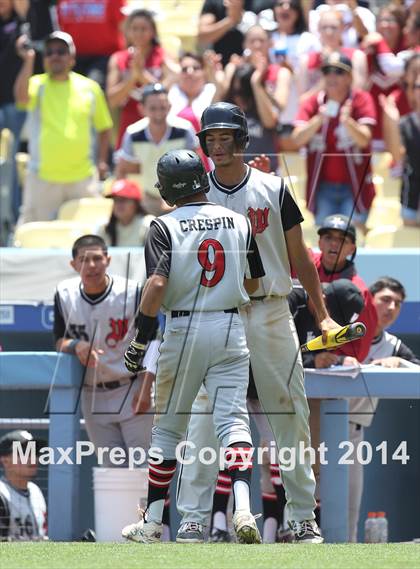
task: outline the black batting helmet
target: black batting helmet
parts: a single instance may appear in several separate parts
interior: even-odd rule
[[[181,198],[209,190],[209,184],[207,174],[200,158],[194,151],[188,150],[174,150],[166,153],[159,159],[157,167],[157,174],[159,182],[156,185],[163,199],[172,207]]]
[[[235,140],[240,149],[243,150],[247,147],[249,140],[247,121],[244,113],[238,106],[230,103],[220,102],[211,105],[204,110],[201,119],[201,129],[197,134],[199,138],[201,147],[204,153],[209,156],[205,139],[206,132],[212,129],[230,129],[235,130]]]

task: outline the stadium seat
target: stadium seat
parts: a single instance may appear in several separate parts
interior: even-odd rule
[[[369,231],[366,236],[365,243],[365,248],[374,248],[378,249],[391,248],[402,248],[404,247],[420,249],[420,229],[418,228],[390,225],[376,228]]]
[[[287,175],[294,176],[303,176],[306,172],[306,159],[301,153],[297,152],[283,152],[279,154],[279,162],[281,171],[283,176],[287,178]]]
[[[80,223],[73,221],[53,220],[55,221],[35,222],[30,222],[22,225],[17,228],[14,236],[14,244],[16,247],[29,248],[64,248],[69,249],[77,238],[88,233],[92,233],[92,225]]]
[[[372,154],[372,158],[371,163],[374,177],[376,175],[380,176],[385,179],[385,178],[389,177],[389,169],[392,162],[392,158],[390,152],[376,152]]]
[[[398,199],[394,198],[376,196],[373,202],[366,224],[369,229],[374,229],[378,227],[390,225],[398,226],[402,225],[402,220],[400,215],[401,205]]]
[[[165,33],[161,37],[161,44],[166,53],[176,60],[179,56],[182,50],[182,44],[180,39],[178,36]]]
[[[305,225],[302,227],[304,240],[307,246],[310,247],[315,248],[313,247],[318,247],[319,236],[317,232],[318,228],[318,227],[314,225],[310,226],[310,225],[305,226]]]
[[[306,204],[305,200],[301,199],[297,198],[297,203],[302,214],[304,218],[302,225],[303,229],[307,227],[312,228],[314,225],[314,217],[312,213],[306,208]]]
[[[82,198],[67,201],[59,209],[57,218],[60,220],[72,220],[80,222],[87,222],[91,225],[97,226],[108,222],[110,218],[112,210],[113,202],[111,199],[103,198]]]
[[[15,157],[18,177],[20,186],[23,188],[25,183],[29,160],[29,154],[24,152],[18,152]]]

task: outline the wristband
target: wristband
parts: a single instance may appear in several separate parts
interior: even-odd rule
[[[138,327],[135,339],[135,342],[142,344],[147,344],[149,340],[153,337],[156,331],[157,325],[157,317],[152,317],[144,315],[142,312],[139,312],[137,323]]]
[[[78,339],[72,339],[70,343],[67,345],[66,350],[67,353],[74,354],[76,353],[76,348],[77,344],[81,341]]]

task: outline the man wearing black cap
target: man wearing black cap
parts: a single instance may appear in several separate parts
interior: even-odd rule
[[[367,92],[352,88],[352,64],[350,59],[342,53],[333,52],[325,60],[322,69],[326,88],[305,99],[299,108],[292,137],[299,147],[306,146],[308,151],[307,166],[307,184],[306,199],[308,209],[315,214],[318,226],[326,216],[336,213],[352,215],[355,222],[361,225],[365,223],[375,192],[372,180],[370,165],[370,143],[372,136],[371,128],[377,123],[374,105],[371,95]]]
[[[34,74],[35,51],[27,46],[23,35],[17,42],[17,52],[24,61],[14,86],[16,105],[28,111],[29,121],[29,148],[30,160],[26,179],[22,209],[19,220],[19,224],[35,221],[47,221],[56,218],[59,207],[67,200],[98,195],[96,169],[99,177],[103,180],[108,171],[107,159],[112,122],[103,91],[96,82],[72,71],[75,61],[76,50],[72,37],[65,32],[55,31],[45,40],[44,61],[45,74]],[[93,156],[97,156],[97,164],[93,160]]]
[[[20,540],[24,541],[45,539],[47,534],[47,513],[45,499],[39,487],[31,481],[37,475],[37,463],[29,461],[25,465],[20,459],[17,450],[15,459],[13,449],[14,443],[19,443],[15,445],[25,452],[28,443],[35,442],[40,447],[40,441],[36,441],[30,432],[23,430],[16,430],[5,434],[0,440],[0,463],[4,470],[3,475],[0,479],[0,541],[11,541]]]
[[[313,259],[318,272],[321,283],[329,283],[338,279],[349,279],[362,293],[364,301],[364,307],[358,319],[366,325],[366,335],[362,338],[341,347],[336,353],[353,357],[361,362],[366,358],[376,330],[377,318],[372,296],[364,282],[358,274],[353,260],[356,254],[356,231],[349,218],[339,213],[325,218],[318,231],[320,253],[312,253]]]

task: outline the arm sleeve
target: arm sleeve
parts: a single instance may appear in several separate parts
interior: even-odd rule
[[[264,267],[261,258],[257,243],[254,238],[252,234],[249,241],[247,256],[248,266],[248,270],[246,271],[245,278],[255,279],[259,279],[265,275]]]
[[[0,494],[0,541],[5,541],[9,537],[10,519],[10,513],[9,508],[7,502],[4,497]]]
[[[65,337],[65,332],[66,328],[65,321],[63,316],[59,298],[58,292],[56,292],[54,298],[54,321],[53,332],[55,343],[61,338]]]
[[[93,120],[93,124],[95,128],[98,132],[102,132],[112,128],[113,124],[112,120],[105,98],[105,96],[101,88],[96,84],[94,87],[95,102],[95,106]]]
[[[294,199],[293,199],[287,186],[284,184],[284,191],[280,192],[281,206],[281,215],[283,228],[284,232],[289,230],[296,225],[302,223],[304,219],[300,210]]]
[[[376,125],[377,120],[376,111],[373,99],[369,92],[359,91],[357,97],[357,103],[355,98],[354,101],[352,111],[352,117],[360,124],[366,124],[370,126]]]
[[[151,223],[148,235],[146,240],[144,254],[145,252],[146,273],[148,278],[149,277],[154,274],[158,274],[168,278],[171,265],[171,238],[168,230],[164,223],[157,220],[155,220]]]
[[[294,123],[295,125],[304,124],[308,122],[318,111],[318,105],[316,95],[313,95],[304,101],[299,107]]]
[[[396,356],[408,361],[412,363],[420,366],[420,359],[402,342],[400,342],[394,354],[394,356]]]
[[[135,155],[133,149],[133,142],[130,133],[126,130],[123,136],[122,143],[120,148],[117,152],[117,161],[119,157],[120,158],[128,162],[131,162],[136,164],[140,164],[139,159]]]
[[[195,132],[192,127],[191,129],[186,130],[186,138],[185,142],[186,146],[186,149],[193,150],[197,149],[199,146],[199,142],[198,138],[195,133]]]

